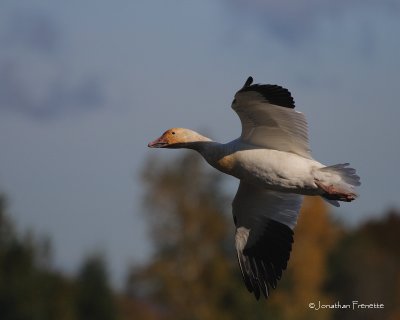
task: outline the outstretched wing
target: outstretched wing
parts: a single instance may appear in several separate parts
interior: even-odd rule
[[[296,223],[298,214],[303,199],[302,195],[283,193],[261,188],[241,181],[232,205],[236,231],[235,241],[239,264],[245,284],[249,291],[254,293],[255,297],[259,299],[261,293],[266,297],[268,297],[271,287],[276,289],[277,281],[281,279],[282,271],[286,269],[292,247],[293,239],[293,229]]]
[[[243,87],[236,93],[235,98],[232,103],[232,107],[239,116],[242,124],[242,129],[241,140],[250,144],[261,147],[294,153],[307,158],[311,158],[308,140],[307,127],[307,122],[303,114],[294,110],[295,106],[293,98],[288,90],[277,85],[263,85],[257,84],[251,85],[253,80],[250,76]]]

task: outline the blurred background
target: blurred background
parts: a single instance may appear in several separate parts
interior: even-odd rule
[[[398,92],[400,88],[400,2],[396,0],[372,1],[285,0],[123,1],[3,1],[0,8],[0,319],[266,319],[400,319],[400,205],[399,182],[400,143]],[[180,150],[147,150],[147,143],[171,127],[187,127],[201,132],[220,142],[228,142],[240,134],[240,121],[229,107],[234,94],[251,74],[257,82],[278,84],[288,88],[294,96],[298,110],[305,113],[309,122],[310,141],[314,157],[325,164],[349,162],[358,170],[363,182],[358,201],[333,209],[317,198],[306,198],[295,234],[295,243],[287,272],[269,300],[256,302],[243,286],[234,251],[230,205],[238,182],[213,171],[197,157]],[[384,303],[384,309],[350,311],[346,310],[312,310],[308,303],[350,303],[355,300],[364,303]]]

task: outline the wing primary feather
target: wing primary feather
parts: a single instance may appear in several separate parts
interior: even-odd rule
[[[247,289],[248,289],[249,292],[253,292],[253,289],[252,284],[245,267],[245,262],[244,260],[245,258],[242,253],[238,252],[237,257],[238,257],[238,261],[242,276]]]
[[[246,241],[246,245],[242,252],[238,252],[239,263],[241,267],[243,277],[247,288],[253,293],[258,300],[262,293],[268,299],[270,287],[275,289],[277,285],[277,281],[281,279],[282,271],[286,269],[292,247],[293,239],[293,231],[285,225],[270,218],[266,224],[264,233],[255,241]],[[251,229],[248,237],[252,236]]]
[[[249,92],[253,91],[259,94],[268,102],[275,105],[292,109],[295,108],[295,102],[289,90],[285,88],[278,85],[264,84],[256,84],[250,85],[252,83],[252,79],[253,78],[249,77],[242,89],[239,90],[237,94],[244,92]],[[248,80],[251,78],[251,81]]]
[[[252,84],[253,80],[254,79],[250,76],[249,76],[246,81],[243,87],[244,88],[248,87]]]

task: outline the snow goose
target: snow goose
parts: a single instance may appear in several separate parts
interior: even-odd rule
[[[294,110],[295,104],[289,91],[277,85],[252,84],[253,80],[250,76],[242,88],[237,92],[231,106],[239,116],[242,126],[241,137],[226,144],[217,143],[189,129],[177,128],[169,129],[159,138],[147,145],[152,148],[188,148],[198,151],[211,166],[240,180],[239,187],[232,204],[233,217],[236,228],[235,242],[240,269],[247,289],[258,299],[262,293],[267,299],[271,288],[275,288],[287,266],[293,242],[293,232],[304,195],[321,196],[335,206],[339,206],[339,201],[350,202],[356,198],[354,187],[360,185],[360,179],[348,163],[326,166],[313,159],[310,152],[307,134],[307,123],[303,114]]]

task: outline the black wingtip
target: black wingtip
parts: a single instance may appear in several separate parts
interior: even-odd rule
[[[253,78],[250,76],[249,76],[246,81],[243,87],[244,88],[250,86],[253,82]]]
[[[293,241],[293,230],[289,227],[282,223],[268,218],[263,235],[255,242],[250,239],[243,251],[244,259],[248,258],[249,264],[248,270],[242,270],[243,277],[247,288],[252,292],[258,301],[262,293],[266,299],[270,294],[270,288],[277,288],[277,281],[281,279],[282,273],[287,267],[287,263],[289,259]],[[253,243],[250,247],[248,243]],[[249,237],[252,237],[251,232]]]
[[[278,85],[264,84],[255,84],[251,85],[253,81],[253,77],[249,77],[244,85],[237,93],[254,91],[261,95],[266,101],[272,104],[292,109],[295,108],[295,102],[288,89],[282,87]]]

